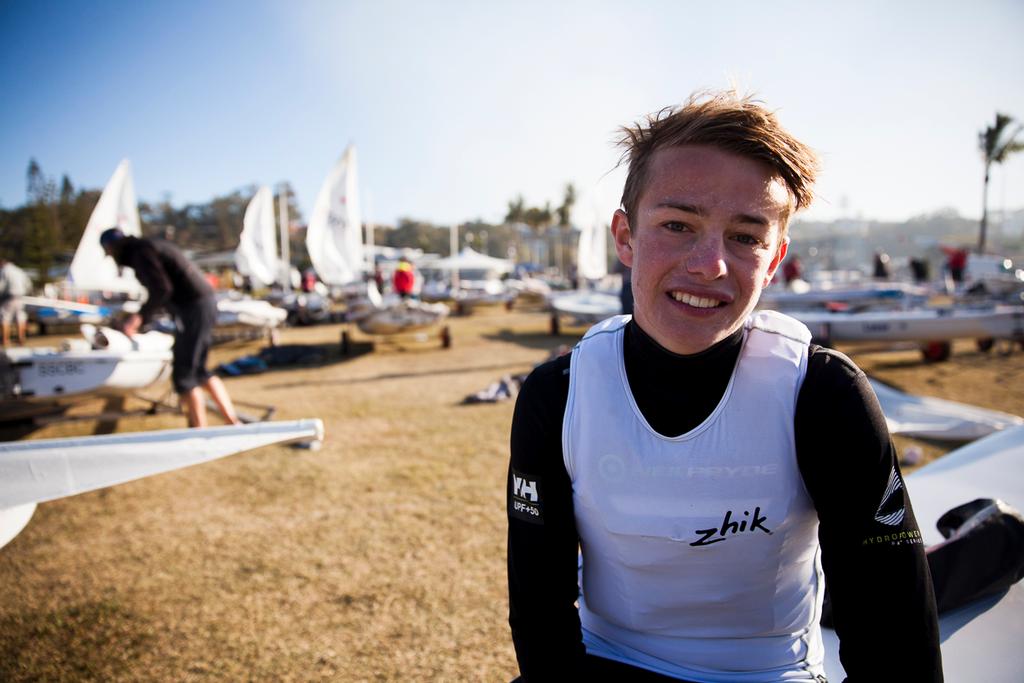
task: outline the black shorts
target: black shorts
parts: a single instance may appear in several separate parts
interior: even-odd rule
[[[206,368],[207,357],[212,341],[217,315],[216,301],[212,298],[204,298],[189,306],[177,308],[175,312],[176,329],[173,350],[173,360],[172,381],[175,391],[180,394],[185,393],[206,382],[211,375]]]

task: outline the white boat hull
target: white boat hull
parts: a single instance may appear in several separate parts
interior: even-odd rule
[[[927,341],[969,338],[1024,339],[1024,308],[1004,306],[988,310],[930,309],[919,309],[904,311],[848,313],[832,313],[799,311],[786,313],[806,324],[816,338],[831,341]]]
[[[274,328],[280,325],[286,320],[288,313],[286,309],[275,306],[264,300],[248,299],[233,300],[229,299],[222,299],[217,302],[218,313],[217,322],[218,327],[238,325],[262,328]]]
[[[167,378],[171,373],[173,337],[157,332],[150,332],[131,339],[112,329],[83,325],[82,330],[88,339],[68,340],[66,349],[50,348],[15,348],[0,353],[0,418],[16,419],[38,412],[39,407],[59,399],[93,393],[101,394],[120,393],[144,388]]]
[[[780,310],[817,308],[829,303],[842,303],[854,305],[876,305],[903,306],[924,304],[932,292],[926,287],[904,283],[868,283],[850,286],[812,288],[805,291],[796,291],[773,286],[763,292],[759,302],[759,307]]]
[[[871,380],[871,384],[885,416],[889,433],[939,441],[967,442],[984,437],[997,431],[1024,424],[1024,418],[1006,413],[938,398],[906,394],[876,380]]]
[[[556,314],[570,316],[579,324],[592,324],[621,313],[621,302],[618,296],[607,293],[595,291],[583,291],[557,295],[551,301],[551,308]]]
[[[433,304],[408,301],[386,308],[373,311],[358,320],[357,325],[361,331],[368,334],[387,335],[418,331],[438,324],[448,316],[449,308],[443,304]]]

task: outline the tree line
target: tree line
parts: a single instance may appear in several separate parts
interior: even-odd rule
[[[39,163],[31,158],[26,171],[26,202],[12,209],[0,209],[0,254],[32,272],[36,284],[58,279],[65,273],[102,191],[98,189],[76,187],[66,173],[58,181],[45,174]],[[491,256],[536,262],[540,267],[566,266],[568,249],[575,244],[569,217],[575,200],[575,188],[568,184],[560,205],[553,209],[550,201],[541,207],[529,207],[520,195],[509,202],[505,223],[493,224],[479,219],[459,224],[459,243]],[[138,205],[142,235],[167,239],[196,254],[232,250],[238,245],[246,207],[258,188],[251,184],[204,202],[174,206],[169,195],[156,202],[140,201]],[[412,218],[400,218],[395,226],[381,225],[374,228],[374,243],[387,247],[420,249],[425,252],[448,255],[450,227]],[[279,215],[280,194],[287,196],[291,260],[294,266],[307,269],[311,264],[305,246],[305,226],[290,183],[281,183],[275,201],[275,215]]]

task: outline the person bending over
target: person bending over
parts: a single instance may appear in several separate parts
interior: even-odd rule
[[[205,427],[207,423],[206,407],[203,389],[208,391],[223,416],[229,423],[240,424],[231,399],[222,381],[205,368],[217,315],[217,308],[213,290],[202,274],[177,247],[167,241],[127,236],[118,228],[111,228],[101,233],[100,242],[105,252],[121,267],[131,267],[140,283],[146,288],[148,297],[138,313],[129,315],[122,329],[130,338],[160,310],[165,309],[174,317],[176,330],[173,351],[172,383],[186,409],[190,427]]]

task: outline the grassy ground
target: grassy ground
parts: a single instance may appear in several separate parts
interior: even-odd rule
[[[277,419],[321,417],[328,435],[322,450],[314,452],[275,447],[43,505],[23,533],[0,552],[0,680],[295,681],[510,680],[516,671],[506,623],[504,483],[512,403],[464,406],[460,400],[505,374],[524,372],[573,336],[550,337],[546,315],[493,310],[450,321],[455,346],[444,351],[434,339],[342,358],[338,352],[339,326],[285,330],[283,343],[320,344],[330,354],[324,364],[226,380],[235,399],[277,405]],[[1024,414],[1024,354],[981,354],[959,343],[950,363],[923,366],[916,351],[875,353],[868,349],[847,349],[864,368],[902,389]],[[123,419],[117,429],[124,431],[184,426],[180,416]],[[95,425],[88,422],[48,426],[26,438],[89,433]],[[256,344],[217,348],[215,363],[255,351]],[[941,456],[942,449],[925,444],[928,457]]]

